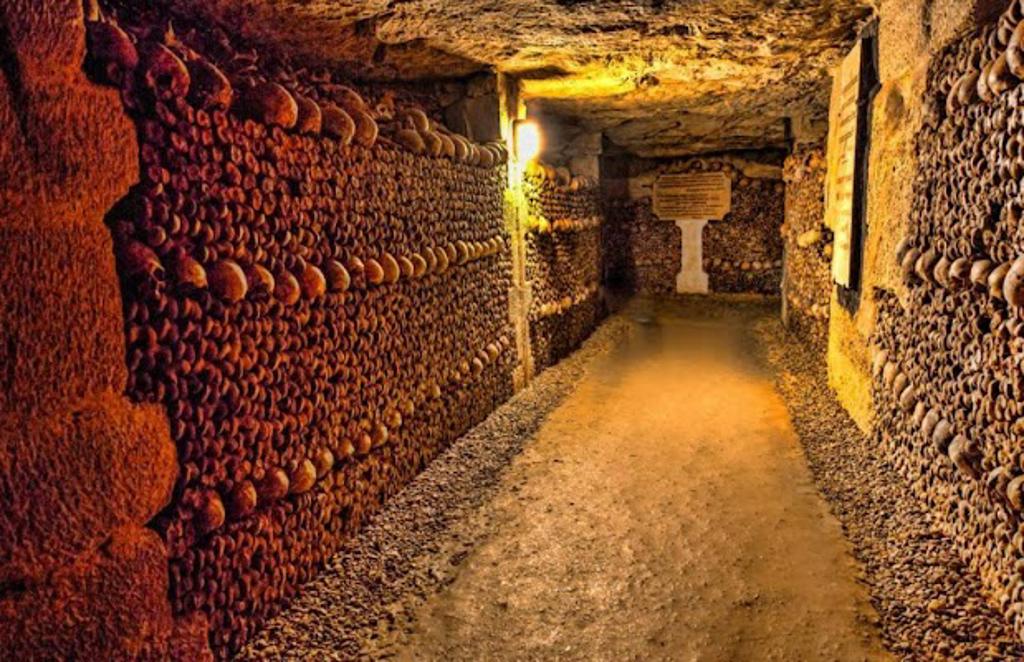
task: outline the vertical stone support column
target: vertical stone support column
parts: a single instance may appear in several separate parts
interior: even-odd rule
[[[681,269],[676,278],[676,293],[688,293],[707,294],[709,287],[708,275],[703,268],[703,230],[709,221],[679,220],[675,224],[681,229]]]
[[[534,366],[530,339],[529,314],[532,297],[532,290],[526,274],[526,235],[528,223],[528,213],[526,199],[523,188],[525,164],[519,162],[515,148],[514,122],[526,116],[525,102],[520,98],[518,81],[513,77],[499,73],[497,79],[501,130],[510,156],[508,167],[508,184],[505,209],[506,223],[511,239],[513,285],[510,294],[510,319],[514,327],[516,347],[520,362],[514,373],[515,390],[520,390],[528,385],[534,377]]]
[[[596,180],[600,180],[600,159],[603,149],[602,143],[604,135],[600,132],[589,132],[581,134],[572,141],[568,147],[568,152],[570,156],[569,165],[570,169],[574,175],[581,175],[590,177]]]
[[[786,276],[790,265],[788,251],[784,247],[783,256],[783,276],[780,288],[781,299],[780,316],[784,328],[791,329],[792,325],[792,319],[791,308],[789,303],[790,289],[789,279]]]

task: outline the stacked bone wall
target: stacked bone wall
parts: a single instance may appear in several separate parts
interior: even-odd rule
[[[787,327],[819,347],[824,348],[827,342],[829,313],[832,284],[830,269],[832,242],[831,232],[824,225],[824,186],[826,167],[824,151],[819,148],[805,148],[794,153],[785,161],[784,178],[786,187],[785,208],[785,222],[782,228],[785,253],[783,283]]]
[[[601,230],[603,218],[599,192],[595,181],[585,177],[571,177],[566,170],[538,169],[531,170],[524,183],[530,220],[526,243],[526,277],[532,292],[529,314],[531,352],[536,373],[554,364],[577,348],[593,331],[603,318],[605,309],[599,288],[601,280]]]
[[[165,415],[159,406],[135,402],[124,394],[127,379],[122,311],[111,236],[103,221],[107,211],[138,177],[137,149],[130,119],[123,112],[117,90],[90,82],[81,66],[86,54],[85,5],[77,0],[52,0],[46,3],[18,2],[0,4],[4,69],[0,74],[0,273],[5,284],[0,300],[0,481],[4,507],[0,509],[0,638],[4,659],[204,659],[205,627],[201,621],[173,618],[167,598],[167,559],[160,536],[146,525],[171,499],[177,467]]]
[[[1024,558],[1024,530],[1020,521],[1024,495],[1021,416],[1024,391],[1021,368],[1024,247],[1021,219],[1024,202],[1020,191],[1024,88],[1005,70],[1006,41],[1021,18],[1019,13],[949,47],[933,61],[928,78],[925,124],[917,139],[918,168],[907,240],[889,258],[902,267],[906,292],[876,291],[878,317],[874,338],[873,385],[877,436],[898,471],[929,506],[971,570],[979,573],[993,603],[1003,609],[1024,637],[1024,582],[1019,571]],[[1012,61],[1022,64],[1024,56],[1019,47],[1009,49]]]
[[[603,244],[606,258],[606,279],[613,287],[649,296],[670,295],[676,291],[676,276],[681,268],[681,231],[674,223],[661,221],[654,216],[649,203],[624,199],[607,200],[607,226],[604,231]]]
[[[710,221],[704,230],[704,267],[709,276],[709,290],[718,293],[749,293],[769,295],[779,295],[782,273],[782,243],[780,232],[784,219],[784,186],[781,180],[772,178],[749,178],[738,170],[712,161],[709,169],[726,169],[732,180],[732,208],[722,221]],[[687,171],[700,170],[702,163],[687,165]]]
[[[365,115],[381,121],[377,140],[360,124],[303,129],[278,126],[282,106],[259,95],[230,109],[208,107],[183,93],[177,75],[165,74],[122,87],[137,124],[141,181],[108,215],[122,286],[130,399],[163,406],[178,453],[179,475],[171,503],[153,523],[168,548],[171,608],[176,615],[205,614],[212,648],[219,657],[229,655],[276,613],[383,501],[409,480],[441,450],[511,396],[515,351],[509,319],[511,264],[503,213],[506,176],[502,151],[446,137],[427,117],[368,104]],[[302,81],[301,93],[324,109],[339,95],[332,82]],[[298,76],[259,69],[255,75],[295,89]],[[167,42],[193,69],[202,40],[187,48]],[[141,51],[165,53],[146,41],[151,32],[134,30]],[[349,89],[340,98],[355,105]]]
[[[511,393],[508,313],[509,263],[504,253],[490,255],[418,278],[371,286],[366,275],[355,275],[349,291],[302,298],[289,305],[256,288],[241,301],[228,304],[207,291],[184,292],[169,277],[152,283],[124,283],[131,395],[166,404],[182,467],[179,498],[160,523],[171,557],[171,595],[176,611],[204,610],[210,617],[214,648],[235,647],[296,590],[385,497],[409,479],[446,444],[478,422]],[[208,200],[227,209],[223,227],[214,219],[193,219],[184,233],[236,229],[235,238],[220,238],[216,247],[172,235],[156,249],[183,250],[209,266],[233,258],[243,270],[258,264],[281,280],[313,266],[325,271],[327,260],[399,258],[460,242],[484,242],[501,235],[501,174],[417,157],[388,146],[335,150],[328,139],[300,138],[272,130],[262,140],[280,139],[282,153],[297,160],[295,170],[277,172],[279,202],[290,198],[293,209],[248,219],[249,202],[234,206],[215,192]],[[210,532],[201,520],[211,498],[227,504],[227,522]],[[147,241],[149,227],[166,227],[157,221],[125,230],[116,241]],[[301,494],[278,495],[293,489],[311,462],[317,478],[314,486]],[[460,214],[437,205],[457,195],[468,204]],[[251,488],[256,490],[255,507],[233,505]],[[318,167],[331,174],[318,183],[304,180]],[[167,196],[140,194],[150,205],[168,204]],[[305,185],[309,193],[290,197],[289,188]],[[344,172],[343,188],[330,181]],[[308,204],[315,208],[307,215],[298,210]]]
[[[609,247],[608,275],[610,280],[640,294],[674,294],[681,261],[681,233],[674,221],[662,221],[653,213],[652,190],[655,179],[661,174],[718,171],[725,171],[732,180],[731,210],[722,221],[710,221],[704,229],[703,242],[704,268],[709,278],[709,291],[717,293],[749,293],[775,295],[779,294],[782,275],[782,241],[780,233],[784,218],[784,185],[777,167],[754,167],[750,175],[745,174],[742,163],[734,163],[731,159],[697,158],[659,163],[637,161],[632,164],[628,198],[617,198],[609,201],[609,224],[604,243]]]

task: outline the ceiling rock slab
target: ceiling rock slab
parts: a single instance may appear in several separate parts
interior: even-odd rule
[[[646,156],[738,147],[776,146],[785,140],[784,119],[796,117],[804,126],[824,117],[828,96],[827,73],[851,44],[861,24],[875,12],[874,0],[550,0],[171,0],[177,7],[217,21],[255,43],[270,44],[298,58],[339,68],[359,78],[382,80],[464,76],[481,70],[496,69],[520,76],[533,107],[544,113],[578,118],[590,129],[602,129],[620,146]]]

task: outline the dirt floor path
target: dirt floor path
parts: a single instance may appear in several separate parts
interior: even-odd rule
[[[685,304],[637,302],[628,312],[636,327],[622,345],[595,360],[576,389],[551,414],[509,470],[495,498],[485,508],[494,524],[458,565],[449,584],[420,605],[396,653],[399,658],[440,660],[551,659],[612,660],[886,660],[877,632],[876,620],[840,529],[816,491],[782,401],[766,369],[758,363],[750,325],[775,311],[772,306],[699,307],[696,315]]]

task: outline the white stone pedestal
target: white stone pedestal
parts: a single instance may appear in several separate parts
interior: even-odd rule
[[[709,291],[708,276],[703,267],[702,232],[708,221],[677,220],[676,225],[681,229],[681,270],[676,279],[676,292],[681,293],[696,293],[705,294]]]

